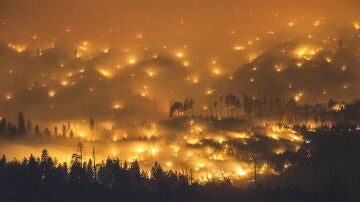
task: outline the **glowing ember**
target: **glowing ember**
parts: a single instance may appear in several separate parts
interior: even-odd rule
[[[313,48],[309,47],[301,47],[297,49],[294,51],[294,55],[295,54],[297,58],[303,58],[301,59],[311,60],[313,56],[317,54],[320,50],[320,49]]]
[[[54,97],[56,93],[54,90],[49,90],[48,93],[49,98],[50,97]]]

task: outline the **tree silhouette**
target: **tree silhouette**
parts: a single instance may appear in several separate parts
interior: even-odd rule
[[[54,128],[54,136],[57,137],[59,136],[58,131],[58,129],[56,125]]]
[[[84,150],[84,146],[82,142],[79,142],[77,145],[77,151],[79,152],[78,155],[80,162],[81,166],[83,162]]]
[[[38,125],[35,125],[35,129],[34,130],[35,136],[40,136],[40,130]]]
[[[184,111],[183,105],[184,104],[180,102],[177,102],[173,103],[170,107],[169,113],[169,117],[172,118],[174,117],[174,113],[176,113],[176,117],[178,117],[182,116]]]
[[[95,122],[93,118],[90,118],[89,125],[90,130],[94,130],[95,128]]]
[[[6,118],[3,117],[1,120],[0,127],[0,131],[1,135],[5,135],[7,133],[7,129]]]
[[[66,137],[67,133],[67,129],[65,124],[63,124],[62,127],[62,137]]]
[[[225,100],[224,101],[227,108],[228,114],[228,118],[234,119],[235,118],[239,118],[239,110],[241,106],[240,100],[233,94],[231,92],[229,95],[225,96]]]
[[[44,131],[44,135],[49,138],[51,136],[51,132],[50,132],[49,128],[45,128]]]
[[[163,178],[164,176],[164,172],[159,163],[156,161],[154,165],[151,169],[151,179],[155,180],[159,180]]]
[[[26,133],[26,128],[24,115],[21,111],[19,114],[18,112],[18,134],[23,135],[27,134]]]

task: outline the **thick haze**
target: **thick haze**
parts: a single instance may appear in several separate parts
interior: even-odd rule
[[[136,120],[166,117],[171,102],[191,97],[195,100],[195,113],[208,114],[209,103],[220,95],[232,92],[240,95],[246,93],[256,97],[271,96],[294,97],[300,101],[317,102],[332,98],[348,101],[359,95],[360,41],[360,1],[354,0],[289,1],[283,0],[250,1],[210,0],[206,1],[168,0],[123,0],[119,1],[101,0],[27,0],[0,0],[0,116],[14,117],[19,110],[40,121],[53,120],[54,122],[72,119],[87,119],[91,117],[102,120]]]
[[[49,43],[56,39],[69,38],[73,40],[93,40],[123,47],[138,44],[154,47],[161,47],[165,45],[173,47],[185,45],[197,50],[196,54],[203,55],[205,51],[207,56],[220,54],[234,43],[238,43],[263,35],[270,30],[275,31],[282,30],[287,23],[294,22],[293,31],[299,31],[306,32],[311,31],[313,22],[318,20],[337,25],[346,25],[359,19],[360,5],[359,1],[351,0],[289,1],[285,0],[247,1],[216,0],[200,1],[174,0],[123,0],[119,1],[101,0],[80,0],[76,1],[68,0],[31,0],[27,1],[15,0],[0,0],[1,25],[1,34],[4,39],[14,41],[30,41],[35,34],[40,45]],[[141,43],[134,40],[139,33],[143,35]],[[66,35],[66,29],[72,30]]]

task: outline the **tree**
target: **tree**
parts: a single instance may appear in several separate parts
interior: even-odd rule
[[[51,136],[51,132],[50,132],[49,128],[45,128],[44,133],[45,136],[49,138]]]
[[[54,163],[52,159],[49,155],[47,150],[45,148],[42,152],[40,162],[41,174],[44,180],[50,177],[53,169],[54,167]]]
[[[40,136],[40,130],[38,125],[35,125],[35,129],[34,130],[35,136]]]
[[[218,118],[218,111],[217,107],[218,105],[217,101],[214,101],[213,106],[214,104],[215,112],[215,117]]]
[[[93,163],[91,159],[90,158],[86,166],[86,178],[89,179],[96,179],[95,174],[93,174],[97,171],[94,170]]]
[[[123,169],[126,170],[128,169],[127,161],[125,160],[123,164]]]
[[[241,106],[240,100],[233,94],[231,92],[230,94],[226,96],[224,101],[227,108],[228,113],[228,117],[232,119],[240,117],[239,116],[239,110]]]
[[[95,128],[95,122],[93,118],[90,118],[89,124],[90,130],[94,130]]]
[[[83,157],[84,151],[84,147],[83,143],[79,142],[77,145],[78,150],[79,154],[79,158],[81,165],[83,162]]]
[[[7,130],[6,118],[2,118],[1,120],[0,127],[0,132],[1,134],[0,135],[2,135],[6,134]]]
[[[65,137],[66,137],[67,131],[66,125],[64,123],[62,126],[62,136]]]
[[[54,136],[57,137],[58,135],[58,129],[56,125],[54,128]]]
[[[244,109],[243,109],[245,114],[250,121],[251,116],[253,112],[254,103],[252,98],[251,98],[245,94],[243,96],[243,103]]]
[[[82,164],[79,155],[78,156],[75,152],[72,156],[71,160],[70,175],[70,181],[76,184],[78,184],[82,183],[85,178],[85,172],[83,168],[82,169]]]
[[[140,167],[137,160],[135,158],[135,161],[131,163],[129,170],[129,171],[131,175],[132,176],[137,178],[140,177]]]
[[[70,131],[71,129],[71,123],[69,121],[67,124],[67,131]]]
[[[31,154],[27,163],[27,167],[29,171],[30,175],[30,177],[31,181],[35,182],[39,180],[40,180],[41,176],[40,172],[39,163],[32,154]]]
[[[97,171],[95,153],[95,148],[93,145],[92,151],[93,161],[93,166],[94,178],[96,181],[97,177]]]
[[[26,131],[25,120],[24,115],[21,111],[19,114],[18,112],[18,134],[23,135],[27,134],[26,133]]]
[[[5,167],[6,163],[6,159],[5,155],[3,155],[0,161],[0,170],[1,170]]]
[[[164,176],[164,172],[162,168],[158,162],[156,161],[154,165],[151,169],[151,178],[154,180],[159,180],[163,178]]]
[[[174,117],[174,113],[176,112],[176,116],[178,117],[182,116],[184,111],[183,104],[183,103],[176,101],[178,102],[174,102],[170,107],[169,113],[169,117],[172,118]]]

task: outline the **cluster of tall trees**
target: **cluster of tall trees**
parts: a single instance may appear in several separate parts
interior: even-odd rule
[[[184,101],[185,102],[177,101],[175,102],[170,106],[169,115],[170,118],[177,117],[177,118],[182,117],[187,117],[189,112],[192,112],[193,115],[193,107],[194,103],[193,100],[186,97]]]
[[[155,162],[149,173],[140,170],[140,166],[136,160],[132,162],[128,165],[127,161],[122,162],[116,158],[110,158],[96,165],[90,158],[88,161],[83,161],[82,156],[78,153],[73,154],[70,164],[65,163],[61,163],[49,156],[48,151],[44,149],[40,157],[34,157],[33,155],[20,161],[7,161],[4,155],[0,160],[0,198],[5,201],[186,201],[198,196],[193,193],[199,189],[201,185],[194,183],[190,183],[189,178],[185,175],[178,172],[168,171],[163,170],[159,163]]]
[[[213,109],[215,112],[215,117],[221,119],[243,119],[257,121],[267,121],[282,122],[292,124],[297,124],[302,123],[306,124],[310,121],[323,125],[327,123],[346,122],[360,122],[360,100],[355,100],[349,103],[335,101],[331,99],[326,103],[317,103],[313,104],[305,103],[300,103],[293,98],[287,99],[282,99],[278,97],[272,98],[265,97],[262,99],[251,97],[245,94],[241,98],[234,94],[231,93],[227,95],[221,96],[212,102],[210,109],[210,113],[212,118],[214,117]],[[187,117],[185,112],[189,109],[193,110],[194,103],[192,99],[189,106],[187,103],[188,97],[184,103],[178,101],[173,103],[170,108],[169,114],[170,118]]]
[[[37,123],[34,127],[32,121],[30,118],[26,120],[23,112],[21,112],[17,114],[17,123],[15,124],[10,121],[9,119],[9,121],[4,117],[0,119],[0,135],[21,136],[29,135],[39,136],[37,137],[43,136],[48,137],[52,136],[57,137],[72,138],[75,136],[75,132],[70,122],[63,124],[62,124],[60,129],[56,126],[55,125],[52,130],[47,127],[45,127],[42,131]],[[90,130],[94,130],[95,128],[95,122],[93,118],[91,118],[89,122],[89,126]]]
[[[114,158],[108,158],[100,163],[96,163],[91,159],[85,161],[80,149],[72,157],[70,163],[60,163],[49,155],[47,150],[43,150],[40,157],[31,156],[20,161],[14,160],[8,162],[4,155],[0,160],[0,199],[4,201],[359,201],[360,176],[358,156],[360,147],[360,141],[359,130],[348,130],[343,130],[319,130],[315,132],[308,132],[303,135],[312,140],[311,144],[304,144],[298,151],[288,151],[278,154],[269,155],[266,160],[268,166],[274,170],[274,175],[262,176],[256,186],[250,181],[248,188],[238,188],[227,178],[221,181],[214,179],[204,184],[199,184],[186,172],[165,171],[157,161],[149,172],[141,171],[139,164],[136,160],[130,163]],[[259,155],[254,162],[263,161]],[[249,144],[257,144],[257,140]],[[263,144],[258,144],[260,150]],[[77,148],[82,148],[80,143]]]
[[[34,128],[33,129],[33,124],[31,119],[25,119],[24,114],[23,112],[19,112],[17,115],[17,119],[18,119],[16,124],[13,124],[10,120],[8,121],[5,117],[1,118],[0,129],[0,135],[7,135],[5,134],[11,135],[15,135],[24,136],[28,134],[33,134],[37,136],[39,136],[42,134],[44,134],[48,136],[50,135],[50,130],[46,127],[42,133],[40,130],[39,125],[36,124]]]
[[[239,118],[240,116],[240,112],[241,106],[240,99],[236,96],[233,94],[228,94],[230,95],[226,95],[225,98],[224,103],[227,108],[227,112],[228,116],[229,117],[233,119],[235,118]],[[214,106],[216,110],[216,116],[218,116],[217,111],[217,103],[215,100],[214,105]]]
[[[358,191],[360,188],[360,163],[358,155],[360,151],[360,131],[353,128],[342,125],[335,125],[328,129],[320,129],[315,132],[308,131],[305,135],[312,142],[309,144],[305,144],[296,152],[291,152],[287,151],[278,155],[274,155],[269,161],[279,174],[279,178],[273,176],[268,183],[280,183],[285,187],[296,186],[298,189],[323,191],[325,190],[329,191],[321,197],[324,197],[315,201],[359,201],[360,195]],[[284,167],[285,162],[288,166]]]

